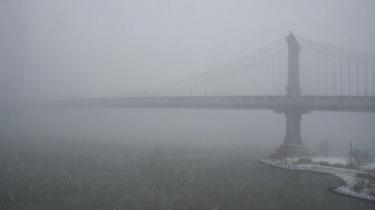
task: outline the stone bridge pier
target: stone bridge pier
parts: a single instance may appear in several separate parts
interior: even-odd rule
[[[303,143],[301,135],[301,124],[302,116],[305,112],[297,108],[294,109],[292,108],[289,109],[284,111],[284,112],[286,119],[286,127],[285,136],[283,142],[272,156],[276,157],[277,158],[285,157],[302,156],[309,156],[310,152],[306,149]]]
[[[303,145],[302,139],[301,136],[301,121],[302,113],[300,112],[302,111],[290,109],[292,110],[288,110],[285,112],[286,120],[286,132],[283,144],[284,144],[291,145],[289,144],[298,145]]]

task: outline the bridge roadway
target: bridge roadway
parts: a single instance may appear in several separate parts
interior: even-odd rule
[[[48,103],[46,107],[73,108],[194,108],[217,109],[260,109],[273,110],[277,112],[284,112],[287,110],[300,110],[301,112],[318,111],[336,111],[369,112],[375,112],[375,96],[308,96],[310,95],[296,97],[284,96],[278,96],[170,96],[148,97],[134,97],[112,98],[96,98],[56,101]]]

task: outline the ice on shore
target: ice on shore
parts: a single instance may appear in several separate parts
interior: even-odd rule
[[[339,164],[346,165],[347,163],[348,158],[344,157],[326,157],[316,156],[318,157],[313,157],[311,158],[312,162],[317,162],[315,163],[322,162],[328,162],[330,164]]]
[[[338,157],[311,157],[312,162],[308,164],[296,164],[297,158],[274,159],[270,159],[262,160],[261,162],[267,165],[270,165],[275,167],[287,169],[292,170],[297,170],[314,172],[319,173],[325,173],[334,175],[342,179],[346,184],[342,186],[338,187],[333,190],[338,193],[355,197],[368,200],[375,201],[375,197],[370,195],[368,192],[356,192],[353,188],[356,182],[356,174],[362,172],[352,169],[338,168],[330,166],[322,166],[317,163],[322,162],[327,162],[330,164],[339,164],[346,165],[346,159]],[[371,166],[375,164],[368,164]]]

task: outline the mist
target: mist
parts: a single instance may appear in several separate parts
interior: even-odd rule
[[[169,107],[165,108],[117,107],[51,108],[28,106],[48,102],[63,102],[68,104],[75,100],[108,99],[108,101],[136,96],[141,90],[144,98],[163,96],[163,92],[156,88],[170,84],[166,97],[193,96],[186,93],[186,84],[173,86],[181,81],[218,70],[223,66],[278,40],[286,46],[286,38],[290,32],[300,37],[363,53],[371,60],[375,54],[375,30],[373,26],[375,2],[371,0],[318,0],[314,1],[300,0],[273,1],[269,0],[200,1],[146,0],[130,1],[112,0],[108,1],[94,0],[0,0],[0,136],[3,152],[1,167],[5,175],[0,178],[0,184],[6,187],[0,193],[4,198],[0,202],[0,209],[43,209],[54,208],[91,209],[95,208],[106,209],[164,209],[200,208],[224,209],[229,207],[262,209],[273,208],[289,209],[293,207],[267,193],[270,189],[261,192],[261,199],[257,200],[256,193],[250,193],[255,201],[241,205],[242,199],[234,204],[220,203],[221,198],[217,193],[231,192],[241,196],[247,193],[228,190],[221,191],[212,186],[207,199],[215,199],[216,204],[200,202],[198,198],[182,196],[183,207],[174,205],[169,191],[161,195],[158,187],[152,188],[153,196],[139,190],[138,184],[129,195],[123,191],[129,186],[125,184],[116,190],[130,197],[132,205],[122,198],[114,199],[116,206],[100,203],[90,206],[83,198],[75,204],[68,198],[57,207],[52,205],[55,198],[45,198],[48,205],[39,205],[25,190],[21,180],[13,181],[10,177],[16,176],[38,182],[49,170],[56,172],[60,155],[64,161],[83,161],[78,167],[98,167],[95,161],[102,161],[113,167],[108,171],[119,169],[118,161],[134,164],[128,167],[140,168],[138,161],[143,159],[177,155],[173,160],[178,165],[180,156],[231,158],[215,162],[197,163],[213,167],[229,168],[246,160],[252,171],[264,170],[256,161],[272,154],[284,141],[286,129],[286,115],[281,111],[269,109],[193,108]],[[330,147],[330,155],[344,157],[348,156],[350,141],[355,149],[365,150],[375,158],[375,111],[342,111],[308,110],[302,114],[301,131],[303,143],[313,154],[319,154],[323,140],[328,140]],[[270,88],[268,83],[276,67],[264,59],[260,65],[266,73],[256,73],[255,65],[253,74],[246,73],[235,75],[231,79],[226,73],[221,77],[229,79],[217,85],[225,89],[232,86],[227,92],[220,90],[214,93],[210,75],[195,82],[200,97],[234,95],[238,96],[267,95],[287,95],[287,53],[283,53],[286,62],[280,64],[280,72]],[[359,66],[366,72],[356,77],[348,72],[341,83],[337,80],[329,96],[335,97],[341,86],[351,94],[350,78],[356,78],[359,95],[373,100],[375,93],[375,66],[372,60]],[[322,201],[323,208],[328,208],[330,202],[343,203],[330,209],[370,209],[373,205],[327,195],[320,198],[318,190],[307,203],[302,197],[299,208],[308,208],[306,204],[317,200]],[[317,95],[309,85],[313,81],[309,61],[301,58],[301,95]],[[30,178],[27,174],[43,162],[38,159],[40,154],[53,165],[39,170],[37,177]],[[324,178],[306,177],[312,186],[317,182],[321,184],[321,191],[332,181]],[[46,195],[53,182],[36,191],[41,198]],[[332,63],[336,73],[340,67],[338,56]],[[137,206],[142,199],[149,199],[149,206]],[[150,175],[145,182],[154,183],[157,175]],[[271,197],[273,206],[264,205],[267,196]],[[264,183],[256,178],[250,179],[252,183]],[[104,187],[111,196],[115,194],[112,189]],[[200,189],[192,187],[191,192],[199,194]],[[170,92],[176,87],[181,88],[183,92]],[[127,183],[130,179],[126,175],[120,180]],[[95,193],[88,199],[100,200]],[[242,178],[237,178],[238,186],[243,185]],[[158,163],[147,167],[160,169]],[[281,176],[289,177],[288,172],[280,172]],[[94,160],[90,163],[84,163],[85,158]],[[176,171],[181,166],[173,166],[171,170]],[[58,189],[56,199],[62,196]],[[36,163],[27,162],[35,157]],[[352,66],[344,64],[348,71]],[[205,80],[211,86],[204,87]],[[154,95],[146,95],[156,89]],[[100,181],[106,182],[107,178],[102,177]],[[23,167],[22,172],[13,172]],[[271,169],[264,169],[271,175]],[[270,180],[279,180],[273,176]]]

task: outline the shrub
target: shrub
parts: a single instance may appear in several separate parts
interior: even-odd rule
[[[318,164],[324,166],[330,166],[330,163],[325,161],[319,161]]]
[[[341,168],[345,168],[345,165],[339,163],[335,163],[330,166]]]
[[[365,181],[362,179],[356,179],[358,180],[353,186],[353,190],[357,192],[358,192],[362,191],[365,187]]]
[[[346,164],[346,168],[351,169],[357,169],[356,165],[354,164]]]
[[[312,162],[313,161],[309,158],[300,158],[295,162],[298,164],[311,164]]]
[[[373,186],[373,187],[369,189],[369,193],[370,195],[375,197],[375,186]]]
[[[367,179],[371,182],[374,182],[375,184],[375,176],[374,174],[366,173],[358,173],[356,176],[359,178]]]

